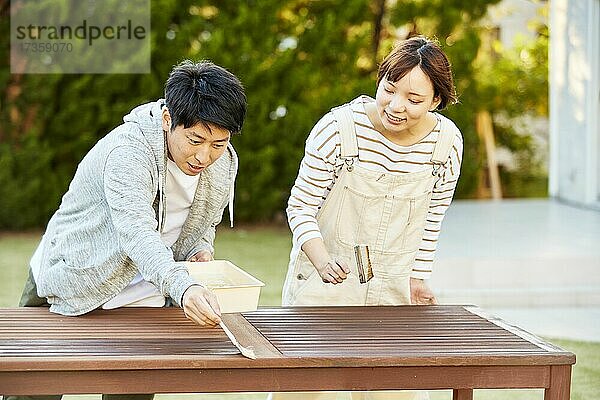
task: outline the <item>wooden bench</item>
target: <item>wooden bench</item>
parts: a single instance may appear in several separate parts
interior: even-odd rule
[[[243,346],[253,346],[257,360],[244,359],[220,328],[201,328],[186,320],[180,308],[133,308],[108,311],[99,310],[80,317],[68,317],[52,314],[45,308],[0,309],[0,394],[148,393],[221,392],[339,390],[452,389],[454,400],[472,399],[474,388],[545,388],[545,400],[570,399],[571,365],[575,363],[575,355],[561,349],[499,319],[486,316],[481,309],[469,306],[394,306],[388,307],[344,307],[264,308],[251,313],[225,315],[224,320]]]

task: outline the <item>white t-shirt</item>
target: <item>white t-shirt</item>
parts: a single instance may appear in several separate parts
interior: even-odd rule
[[[184,174],[173,161],[168,158],[165,194],[166,198],[166,217],[161,238],[166,246],[171,247],[177,240],[188,215],[197,187],[199,175],[191,176]],[[101,307],[105,309],[110,309],[127,306],[139,306],[162,307],[165,303],[165,298],[154,284],[144,280],[139,271],[126,288]],[[30,263],[34,279],[37,280],[41,264],[41,243],[33,256]]]

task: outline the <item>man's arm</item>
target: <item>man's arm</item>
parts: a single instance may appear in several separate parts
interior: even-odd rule
[[[114,148],[107,158],[104,170],[104,191],[116,232],[116,237],[124,251],[137,267],[144,279],[155,284],[161,293],[174,299],[178,304],[182,304],[183,293],[195,282],[189,275],[184,264],[175,262],[171,250],[164,245],[157,229],[158,224],[152,204],[156,194],[154,190],[152,171],[156,168],[151,150],[142,142],[137,145],[125,145]]]
[[[219,214],[213,221],[204,234],[195,244],[188,254],[187,253],[186,259],[191,261],[197,254],[201,252],[205,252],[210,253],[212,257],[214,254],[214,242],[216,231],[216,227],[221,221],[223,212],[222,208]]]

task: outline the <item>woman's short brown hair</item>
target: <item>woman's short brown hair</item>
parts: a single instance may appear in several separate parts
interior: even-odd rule
[[[434,96],[439,97],[440,102],[436,109],[441,110],[449,104],[453,104],[457,102],[457,96],[453,81],[452,73],[450,63],[447,57],[438,44],[432,40],[421,36],[417,36],[405,40],[398,45],[389,53],[381,64],[378,71],[377,86],[384,78],[391,82],[396,82],[400,79],[416,66],[419,66],[432,82],[434,90]]]

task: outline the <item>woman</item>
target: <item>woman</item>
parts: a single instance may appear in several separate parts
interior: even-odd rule
[[[283,291],[283,305],[373,305],[436,304],[435,297],[423,280],[429,278],[442,220],[453,196],[459,174],[462,151],[462,136],[453,122],[436,112],[457,101],[449,60],[436,43],[424,37],[414,37],[403,42],[386,57],[378,70],[376,99],[362,96],[327,113],[315,126],[307,139],[305,153],[288,204],[287,212],[289,224],[293,234],[293,247]],[[423,398],[416,394],[407,394],[408,398]],[[396,393],[393,398],[405,398]]]

